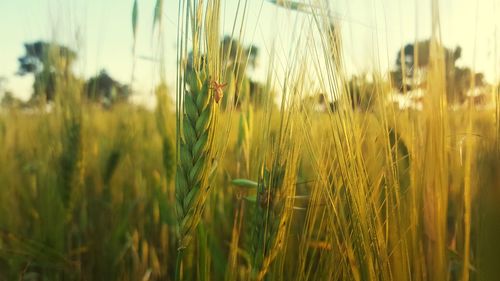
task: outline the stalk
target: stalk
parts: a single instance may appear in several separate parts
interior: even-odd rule
[[[215,173],[216,161],[218,155],[214,140],[218,106],[218,98],[219,90],[213,88],[220,76],[219,59],[219,4],[217,0],[207,2],[186,0],[181,3],[182,8],[179,12],[179,20],[182,26],[179,35],[181,51],[178,55],[181,62],[178,74],[177,101],[177,166],[175,182],[175,204],[178,232],[178,253],[176,271],[176,280],[182,280],[183,255],[186,248],[190,245],[205,208],[205,204],[211,189],[211,181]],[[188,58],[186,44],[192,41],[192,49],[191,54]]]
[[[177,166],[175,191],[177,220],[178,224],[179,244],[178,249],[179,253],[177,271],[181,270],[182,257],[183,251],[189,245],[197,226],[200,221],[210,189],[210,181],[215,169],[215,163],[211,160],[214,159],[213,140],[215,129],[216,107],[217,105],[214,100],[209,85],[209,79],[199,79],[200,75],[196,75],[196,81],[190,84],[190,91],[186,91],[183,104],[184,112],[181,116],[182,120],[182,134],[179,141],[179,161]],[[177,277],[181,274],[178,272]]]

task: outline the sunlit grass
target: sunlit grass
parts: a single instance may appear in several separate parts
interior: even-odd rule
[[[496,280],[500,276],[499,259],[500,199],[498,120],[498,99],[495,108],[480,110],[470,104],[455,109],[448,104],[444,60],[438,32],[431,37],[429,66],[422,109],[400,109],[387,99],[392,86],[387,74],[375,73],[356,79],[347,78],[342,58],[341,37],[330,20],[312,6],[276,1],[281,7],[306,13],[310,24],[290,48],[290,61],[285,64],[272,57],[267,81],[260,98],[250,98],[250,81],[239,78],[248,64],[230,65],[220,45],[221,1],[193,1],[181,1],[176,93],[169,93],[165,84],[163,67],[159,72],[161,83],[155,93],[159,104],[154,112],[127,104],[118,104],[106,110],[82,99],[80,82],[58,77],[53,110],[49,112],[12,107],[0,112],[0,280]],[[333,106],[318,111],[308,97],[317,94],[317,86]],[[153,27],[161,26],[162,1],[156,1]],[[219,101],[212,82],[228,83]],[[140,1],[134,1],[132,21],[135,31]],[[245,37],[244,20],[234,29],[241,31],[235,38]],[[236,58],[252,55],[239,49]],[[282,77],[276,73],[277,66],[286,68]],[[272,86],[281,89],[274,97]],[[241,9],[251,3],[241,0]],[[434,14],[434,27],[440,20]],[[312,88],[311,75],[317,78]]]

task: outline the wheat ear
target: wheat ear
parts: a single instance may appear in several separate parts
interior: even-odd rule
[[[276,161],[271,171],[265,170],[263,179],[258,186],[255,217],[257,222],[254,229],[254,242],[255,244],[253,249],[255,258],[254,263],[253,272],[255,280],[263,280],[269,269],[272,263],[283,247],[288,225],[290,219],[295,191],[295,174],[297,158],[290,155],[292,158],[289,165]]]
[[[183,101],[184,109],[182,125],[182,134],[179,147],[179,161],[177,166],[176,179],[176,208],[179,231],[179,249],[183,249],[187,247],[193,235],[195,229],[200,220],[204,207],[205,202],[210,189],[210,177],[213,173],[215,165],[212,162],[213,154],[212,143],[215,121],[215,116],[216,104],[212,98],[210,84],[210,79],[201,80],[196,74],[196,81],[189,84],[190,88],[186,93]]]

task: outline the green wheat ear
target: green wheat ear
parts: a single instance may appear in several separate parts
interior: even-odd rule
[[[176,208],[179,231],[179,249],[183,249],[187,247],[191,239],[195,229],[200,220],[204,208],[204,204],[210,189],[210,177],[213,172],[212,158],[213,154],[212,143],[215,121],[215,107],[216,105],[211,97],[211,92],[209,84],[209,79],[197,80],[190,83],[190,91],[185,92],[183,104],[184,106],[184,113],[182,117],[182,134],[179,146],[179,164],[177,165],[176,182]]]
[[[276,160],[271,170],[264,169],[264,175],[257,188],[257,196],[255,204],[254,217],[255,222],[253,232],[253,246],[252,250],[254,258],[253,265],[253,278],[256,280],[263,280],[269,271],[271,265],[282,249],[285,242],[287,226],[291,217],[291,209],[295,192],[294,184],[296,177],[295,172],[298,158],[292,157],[290,163],[280,163]]]

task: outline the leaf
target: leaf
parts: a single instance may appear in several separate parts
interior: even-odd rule
[[[137,0],[134,0],[133,8],[132,13],[132,27],[134,39],[134,45],[135,43],[136,36],[137,32],[138,16],[138,4]]]
[[[286,0],[266,0],[269,2],[278,6],[297,11],[309,11],[309,7],[310,8],[314,7],[312,5],[296,1]]]
[[[230,182],[235,185],[240,187],[251,188],[257,188],[258,184],[257,182],[246,179],[235,179]]]
[[[163,8],[163,0],[157,0],[155,5],[153,23],[153,29],[155,28],[156,24],[161,25],[162,14]]]
[[[257,202],[257,195],[250,195],[243,198],[248,201],[253,203]]]

